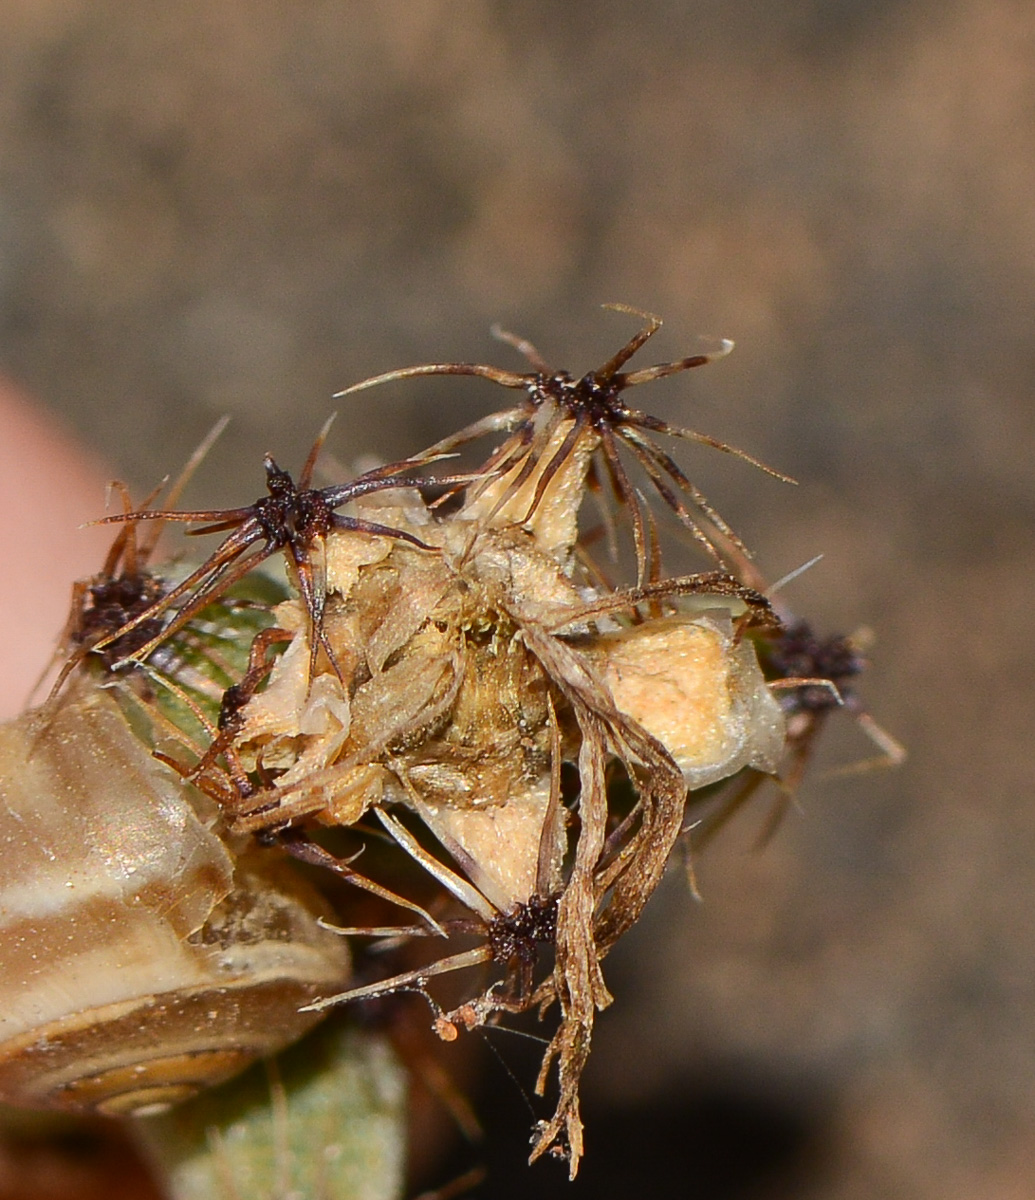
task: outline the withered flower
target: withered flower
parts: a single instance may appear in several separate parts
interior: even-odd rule
[[[322,643],[322,615],[325,596],[322,561],[324,542],[330,531],[343,529],[393,536],[421,544],[412,534],[340,515],[334,510],[366,494],[398,484],[402,475],[411,475],[423,465],[443,456],[435,453],[378,468],[347,483],[320,489],[309,487],[316,462],[334,417],[325,423],[304,464],[298,483],[267,454],[264,460],[268,494],[248,506],[226,510],[179,511],[167,509],[127,512],[100,519],[96,524],[155,522],[204,523],[202,527],[187,531],[192,536],[232,531],[209,557],[191,574],[94,646],[99,651],[173,609],[176,615],[142,646],[136,646],[126,660],[143,660],[165,639],[173,635],[205,607],[274,554],[282,551],[308,611],[313,633],[313,655]],[[258,542],[260,548],[247,553]]]
[[[310,623],[302,600],[288,600],[276,609],[277,627],[292,639],[256,692],[238,709],[222,746],[224,761],[265,786],[223,793],[231,830],[260,833],[315,823],[353,826],[371,815],[471,913],[486,939],[480,948],[447,956],[440,963],[326,1000],[324,1004],[423,983],[442,971],[492,960],[504,966],[507,978],[445,1018],[444,1029],[489,1020],[496,1011],[559,1003],[561,1021],[544,1061],[537,1089],[544,1090],[556,1061],[560,1093],[555,1116],[540,1129],[533,1156],[560,1145],[575,1167],[583,1149],[577,1085],[588,1054],[595,1013],[611,1002],[599,964],[612,945],[634,923],[659,880],[682,825],[686,791],[750,766],[772,771],[783,747],[783,722],[739,623],[774,620],[762,598],[718,572],[607,594],[578,586],[563,568],[572,546],[558,541],[559,528],[576,535],[567,509],[581,498],[564,477],[579,465],[570,457],[552,471],[527,528],[513,524],[500,505],[485,510],[483,487],[453,515],[438,521],[416,493],[371,496],[380,523],[411,534],[433,552],[415,550],[411,541],[350,531],[328,535],[325,548],[324,647],[311,675]],[[614,813],[608,799],[608,777],[616,768],[626,775],[637,797],[630,812]],[[553,941],[553,973],[532,986],[537,944]],[[409,827],[414,819],[435,837],[450,861],[436,858]],[[574,797],[561,795],[561,762],[574,763],[580,784]]]
[[[217,721],[199,712],[186,763],[161,750],[162,757],[218,801],[228,833],[267,840],[417,914],[417,925],[354,928],[369,935],[479,937],[475,947],[448,951],[438,962],[320,1001],[318,1007],[400,988],[420,989],[442,972],[491,963],[503,977],[435,1022],[444,1037],[512,1010],[558,1007],[559,1020],[536,1085],[544,1093],[555,1068],[558,1093],[554,1115],[538,1127],[533,1154],[566,1154],[574,1174],[584,1147],[577,1092],[597,1012],[611,1003],[601,960],[641,914],[682,831],[687,792],[750,769],[772,773],[785,747],[784,715],[763,678],[748,631],[780,625],[764,597],[724,571],[664,579],[648,549],[648,513],[619,456],[620,444],[642,468],[655,491],[716,558],[718,554],[702,522],[741,552],[740,540],[650,434],[669,433],[755,460],[702,434],[669,426],[624,404],[623,389],[709,361],[707,354],[630,373],[620,369],[661,324],[649,317],[646,327],[604,366],[580,379],[548,369],[531,346],[510,338],[536,368],[524,376],[471,364],[430,364],[365,382],[427,374],[476,374],[526,393],[522,404],[470,426],[418,456],[332,489],[309,487],[319,439],[297,485],[268,459],[269,496],[246,508],[215,512],[137,512],[110,520],[202,520],[230,535],[200,568],[101,642],[110,645],[168,611],[176,614],[132,656],[145,657],[274,552],[284,552],[294,594],[272,609],[272,624],[254,637],[246,666],[223,694]],[[640,577],[636,588],[609,589],[576,556],[579,509],[593,481],[606,480],[631,517]],[[385,870],[335,856],[320,840],[319,827],[342,828],[367,843],[377,831],[422,868],[453,907],[422,903]],[[414,486],[416,468],[492,431],[507,435],[478,473],[444,481],[460,502],[449,510],[427,503]],[[617,801],[610,783],[624,777],[631,800]],[[331,511],[353,501],[355,517]],[[553,963],[537,972],[541,949]]]

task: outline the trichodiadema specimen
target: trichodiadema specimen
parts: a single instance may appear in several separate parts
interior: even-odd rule
[[[708,363],[729,353],[734,343],[724,340],[720,350],[628,372],[621,368],[661,328],[661,319],[620,304],[604,306],[638,316],[647,324],[602,366],[582,376],[551,368],[530,342],[496,328],[493,333],[523,354],[534,369],[524,374],[476,363],[432,363],[394,370],[357,383],[338,394],[344,396],[390,381],[435,375],[473,375],[526,394],[517,406],[485,417],[436,444],[428,453],[447,453],[486,435],[504,431],[510,435],[482,466],[483,484],[468,491],[467,504],[470,510],[477,499],[480,510],[492,518],[504,514],[517,524],[530,524],[548,491],[565,489],[580,497],[590,472],[591,487],[606,481],[618,503],[630,513],[640,583],[648,574],[648,522],[642,497],[627,471],[618,449],[623,446],[647,476],[654,490],[716,562],[724,561],[705,529],[705,525],[740,553],[747,553],[740,538],[652,435],[661,434],[702,444],[737,457],[786,482],[794,482],[743,451],[701,432],[673,425],[629,406],[622,395],[628,388]],[[540,522],[539,540],[549,548],[550,535]],[[558,543],[572,540],[567,529],[557,531]],[[579,504],[569,503],[569,518],[573,520]]]
[[[582,376],[552,370],[529,343],[502,334],[532,365],[525,374],[469,363],[434,363],[384,374],[350,388],[423,375],[479,376],[518,392],[518,404],[475,422],[423,452],[334,487],[312,487],[324,427],[297,481],[266,456],[267,495],[246,507],[217,510],[146,509],[111,516],[126,547],[144,522],[193,522],[224,539],[200,567],[109,620],[95,646],[117,666],[225,627],[236,648],[231,655],[202,642],[203,674],[219,691],[191,692],[178,670],[169,681],[172,702],[153,705],[154,753],[215,804],[220,831],[330,869],[368,894],[342,888],[337,907],[339,925],[377,950],[414,955],[392,967],[371,951],[358,986],[315,1000],[314,1008],[399,989],[427,995],[443,1037],[524,1009],[558,1016],[535,1088],[554,1092],[532,1152],[565,1155],[574,1173],[584,1146],[578,1092],[598,1013],[610,1004],[603,959],[641,914],[684,830],[688,795],[721,782],[772,777],[797,745],[793,731],[802,713],[781,705],[803,681],[771,657],[765,674],[758,658],[794,643],[747,570],[742,541],[660,444],[663,435],[693,441],[761,466],[754,458],[705,434],[668,424],[626,404],[628,388],[706,363],[717,355],[702,354],[637,370],[624,369],[661,323],[643,313],[644,327],[601,367]],[[629,523],[637,564],[636,586],[616,587],[580,535],[579,516],[586,495],[608,490]],[[654,517],[671,510],[722,569],[677,577],[663,576]],[[251,609],[234,610],[244,578],[275,554],[284,554],[288,576],[257,622]],[[424,479],[424,466],[491,434],[501,437],[480,468],[466,475]],[[852,664],[822,660],[804,683],[826,677],[831,694]],[[490,977],[449,989],[442,976],[463,967]],[[804,687],[798,701],[815,727],[824,719]],[[105,574],[119,575],[123,550],[114,549]],[[449,503],[428,500],[430,482],[445,490]]]
[[[613,944],[633,924],[659,881],[682,826],[686,788],[706,785],[749,766],[772,771],[783,748],[783,718],[761,675],[749,640],[737,636],[738,623],[773,620],[764,600],[723,572],[666,580],[618,591],[580,586],[568,574],[573,545],[557,542],[558,529],[574,534],[582,490],[544,488],[530,529],[515,524],[500,507],[486,511],[479,481],[453,512],[441,516],[413,490],[369,498],[390,536],[352,528],[328,532],[322,637],[327,653],[312,664],[312,620],[304,596],[280,604],[266,639],[282,636],[287,648],[269,664],[259,652],[241,703],[214,744],[184,771],[220,802],[231,831],[281,841],[291,853],[332,866],[314,841],[321,826],[345,830],[368,851],[348,868],[351,881],[382,897],[403,887],[370,847],[379,828],[436,882],[442,903],[409,933],[483,937],[480,947],[447,952],[433,965],[326,1001],[415,986],[460,966],[495,965],[505,976],[450,1014],[449,1027],[484,1022],[500,1011],[557,1004],[561,1017],[537,1086],[544,1091],[556,1066],[557,1108],[540,1130],[534,1153],[560,1148],[576,1165],[583,1148],[577,1093],[597,1011],[611,1003],[600,963]],[[624,777],[631,802],[615,809],[608,794],[611,776]],[[553,460],[542,454],[526,479],[533,491]],[[554,964],[545,978],[534,978],[544,941]]]

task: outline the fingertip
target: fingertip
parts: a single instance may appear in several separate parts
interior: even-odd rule
[[[0,562],[0,627],[4,634],[0,658],[0,720],[14,715],[25,705],[29,692],[54,653],[56,641],[66,621],[71,583],[94,573],[103,559],[109,538],[105,530],[80,528],[102,508],[107,476],[99,460],[77,444],[73,436],[17,386],[0,377]]]

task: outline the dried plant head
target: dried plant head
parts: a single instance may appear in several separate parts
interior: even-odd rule
[[[698,431],[675,426],[627,405],[623,394],[628,388],[711,362],[731,351],[733,343],[724,339],[719,350],[633,371],[622,371],[627,361],[661,328],[661,319],[624,305],[612,304],[604,307],[641,317],[645,326],[602,366],[580,377],[550,367],[531,343],[495,327],[494,334],[526,356],[533,369],[523,374],[475,363],[433,363],[395,370],[364,380],[338,393],[342,397],[386,382],[432,375],[471,375],[526,393],[518,405],[479,420],[431,447],[428,453],[447,453],[487,435],[505,432],[508,436],[483,465],[484,481],[468,490],[467,507],[501,523],[501,514],[520,525],[532,524],[550,490],[575,492],[580,502],[590,471],[594,484],[607,484],[619,506],[629,513],[641,584],[647,579],[649,563],[646,503],[626,469],[620,449],[624,449],[638,465],[657,494],[716,563],[724,561],[712,536],[746,554],[742,540],[652,435],[660,434],[702,444],[742,459],[783,481],[794,482],[745,452]],[[571,534],[557,538],[559,550],[575,541]]]
[[[532,1155],[564,1154],[575,1172],[584,1148],[578,1095],[597,1013],[612,1003],[601,964],[613,945],[637,922],[683,831],[687,793],[748,770],[774,773],[785,747],[785,717],[759,667],[751,635],[780,629],[767,598],[726,571],[662,578],[653,514],[627,472],[627,458],[717,560],[713,536],[747,561],[741,541],[656,441],[658,433],[697,441],[755,463],[746,453],[627,407],[625,389],[709,361],[705,354],[636,371],[622,369],[661,323],[641,313],[647,325],[606,364],[581,378],[550,370],[531,345],[503,335],[530,359],[533,371],[520,375],[474,364],[429,364],[365,382],[429,374],[475,374],[524,393],[519,405],[478,422],[416,456],[321,490],[311,484],[324,426],[297,481],[266,456],[267,495],[247,507],[223,510],[129,509],[110,518],[125,546],[147,522],[201,523],[194,532],[226,535],[207,560],[93,643],[101,652],[128,637],[134,663],[182,643],[274,553],[286,558],[288,590],[259,626],[219,614],[237,636],[237,655],[215,692],[199,697],[178,671],[160,682],[172,699],[165,708],[144,698],[158,756],[214,802],[227,835],[270,843],[366,892],[386,919],[347,926],[376,940],[442,939],[430,963],[322,1000],[319,1007],[402,989],[429,992],[438,976],[474,966],[492,977],[448,1013],[435,1006],[436,1029],[446,1037],[513,1011],[555,1009],[558,1021],[535,1087],[557,1091],[552,1116],[538,1126]],[[618,589],[575,569],[580,507],[594,480],[608,486],[629,515],[638,563],[638,586]],[[460,501],[450,506],[425,502],[423,467],[490,432],[506,436],[476,473],[436,480]],[[201,673],[210,685],[218,674],[207,661]],[[352,501],[355,516],[335,511]]]
[[[535,530],[472,519],[465,507],[440,520],[411,493],[393,511],[385,495],[371,498],[395,535],[331,530],[325,544],[324,654],[312,666],[312,626],[303,597],[281,603],[250,669],[251,682],[209,752],[188,771],[219,796],[231,830],[280,840],[291,853],[331,867],[354,883],[419,913],[408,934],[479,935],[481,944],[405,974],[326,1000],[327,1004],[426,983],[440,973],[494,963],[503,978],[444,1018],[444,1028],[482,1023],[501,1011],[558,1003],[561,1018],[538,1085],[542,1092],[555,1065],[560,1094],[555,1115],[541,1130],[535,1154],[560,1145],[576,1164],[582,1151],[577,1086],[589,1048],[595,1013],[610,1002],[599,962],[638,917],[681,831],[687,790],[751,765],[771,770],[783,745],[782,719],[738,624],[774,620],[765,600],[723,573],[693,576],[610,594],[587,594],[539,542]],[[335,861],[315,840],[318,826],[343,827],[366,838],[371,821],[429,875],[462,915],[437,919],[358,863]],[[616,812],[608,797],[609,778],[617,771],[627,776],[635,798],[629,811]],[[542,948],[552,952],[552,972],[535,978]],[[272,660],[265,652],[275,636],[288,647]],[[572,765],[577,783],[561,788],[563,764]]]
[[[866,661],[859,638],[824,638],[779,608],[739,536],[664,448],[663,436],[698,443],[787,479],[738,448],[628,406],[628,389],[711,362],[733,347],[629,371],[626,366],[662,325],[650,314],[611,304],[644,324],[606,363],[582,376],[551,368],[527,340],[493,331],[529,362],[523,373],[475,363],[430,363],[377,375],[340,394],[421,376],[475,376],[513,390],[518,402],[469,425],[418,454],[320,489],[312,481],[331,422],[322,428],[296,479],[265,455],[266,494],[242,508],[179,510],[178,497],[209,442],[199,450],[158,508],[155,494],[135,509],[122,485],[114,540],[98,574],[77,584],[63,643],[64,661],[40,738],[62,717],[80,687],[94,688],[147,751],[192,787],[211,833],[232,847],[274,847],[345,882],[334,906],[340,933],[369,942],[365,976],[335,975],[304,1012],[397,992],[417,992],[432,1006],[434,1031],[444,1040],[523,1010],[556,1019],[534,1088],[552,1107],[535,1129],[532,1154],[565,1157],[574,1175],[584,1149],[579,1093],[598,1013],[611,1004],[603,960],[641,915],[676,849],[702,845],[763,782],[776,780],[785,806],[801,781],[831,711],[847,709],[893,763],[905,753],[864,711],[854,688]],[[588,492],[600,498],[612,547],[617,514],[636,553],[636,586],[617,587],[594,562],[579,517]],[[152,565],[158,536],[168,521],[222,538],[201,565],[166,578]],[[656,519],[668,510],[720,568],[672,578],[663,573]],[[434,476],[429,466],[484,437],[498,442],[473,473]],[[285,576],[267,580],[265,565],[283,555]],[[687,839],[687,815],[712,805]]]

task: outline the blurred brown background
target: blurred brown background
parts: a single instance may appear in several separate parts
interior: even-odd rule
[[[801,479],[796,491],[694,447],[680,455],[775,577],[822,551],[824,558],[785,598],[826,630],[875,629],[874,667],[862,686],[867,709],[911,750],[903,770],[808,783],[772,846],[750,852],[764,812],[747,813],[699,866],[704,905],[692,903],[675,874],[609,972],[618,1001],[602,1022],[587,1082],[588,1156],[583,1178],[570,1189],[550,1164],[525,1172],[527,1113],[496,1121],[487,1196],[816,1197],[1029,1197],[1035,1184],[1035,836],[1031,760],[1032,435],[1035,430],[1035,14],[1026,0],[785,0],[538,2],[175,0],[4,0],[0,5],[0,366],[54,409],[139,492],[178,466],[220,413],[234,421],[193,487],[190,503],[242,503],[260,494],[262,451],[296,469],[339,388],[367,374],[429,358],[516,362],[486,331],[494,320],[530,336],[557,365],[588,370],[631,334],[631,321],[596,307],[620,299],[667,318],[643,363],[696,351],[701,333],[737,339],[731,359],[636,394],[653,412],[735,442]],[[346,403],[329,445],[338,458],[409,453],[506,399],[473,380],[402,384]],[[846,718],[822,749],[823,766],[853,761],[872,749]],[[497,1069],[486,1096],[514,1090]]]

